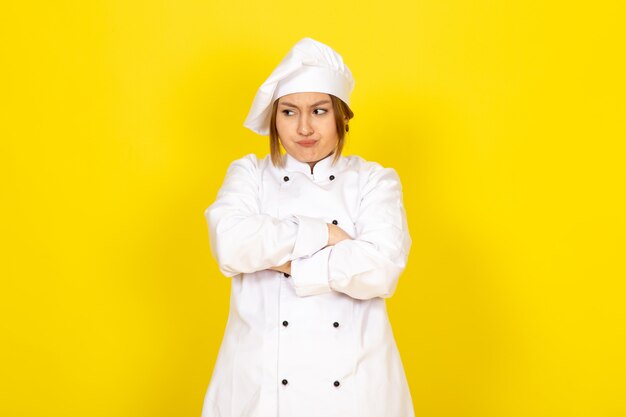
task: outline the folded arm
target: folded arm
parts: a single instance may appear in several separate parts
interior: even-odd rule
[[[356,224],[356,235],[354,239],[344,240],[333,246],[328,246],[311,255],[292,260],[291,265],[291,273],[296,293],[301,296],[313,295],[333,291],[341,292],[358,299],[368,299],[376,297],[387,298],[392,296],[395,291],[399,277],[406,265],[411,244],[402,197],[401,183],[394,169],[380,167],[372,171],[363,191],[363,195]]]
[[[231,163],[227,171],[224,182],[219,191],[215,202],[208,207],[204,213],[208,224],[211,249],[222,273],[228,277],[243,273],[249,273],[282,265],[294,259],[311,255],[327,245],[329,236],[327,224],[321,219],[304,216],[291,216],[285,219],[278,219],[260,212],[259,187],[259,177],[256,156],[248,155]]]

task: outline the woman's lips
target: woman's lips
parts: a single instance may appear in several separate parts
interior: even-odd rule
[[[313,146],[318,142],[314,140],[304,140],[296,143],[302,146],[309,147]]]

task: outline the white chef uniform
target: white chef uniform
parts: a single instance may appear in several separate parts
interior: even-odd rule
[[[284,154],[285,168],[274,167],[268,154],[263,160],[251,154],[231,163],[215,202],[205,210],[212,251],[223,274],[232,280],[229,318],[204,403],[202,417],[414,417],[410,392],[386,310],[385,299],[392,296],[405,266],[411,244],[402,197],[401,183],[395,170],[356,156],[343,156],[333,165],[334,154],[316,163],[312,173],[309,165]],[[352,237],[332,246],[328,246],[328,223],[337,224]],[[283,264],[291,260],[291,276],[267,268]]]

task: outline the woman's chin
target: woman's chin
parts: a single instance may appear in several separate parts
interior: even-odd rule
[[[302,152],[292,156],[299,161],[304,163],[308,163],[318,161],[322,157],[318,157],[316,152]]]
[[[333,153],[333,149],[328,149],[324,150],[317,150],[309,152],[300,152],[297,159],[303,162],[316,162],[321,160],[332,155]]]

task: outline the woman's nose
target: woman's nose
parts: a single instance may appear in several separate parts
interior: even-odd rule
[[[308,118],[308,117],[305,116],[300,118],[298,125],[298,131],[297,129],[298,134],[305,136],[308,136],[313,133],[313,129]]]

